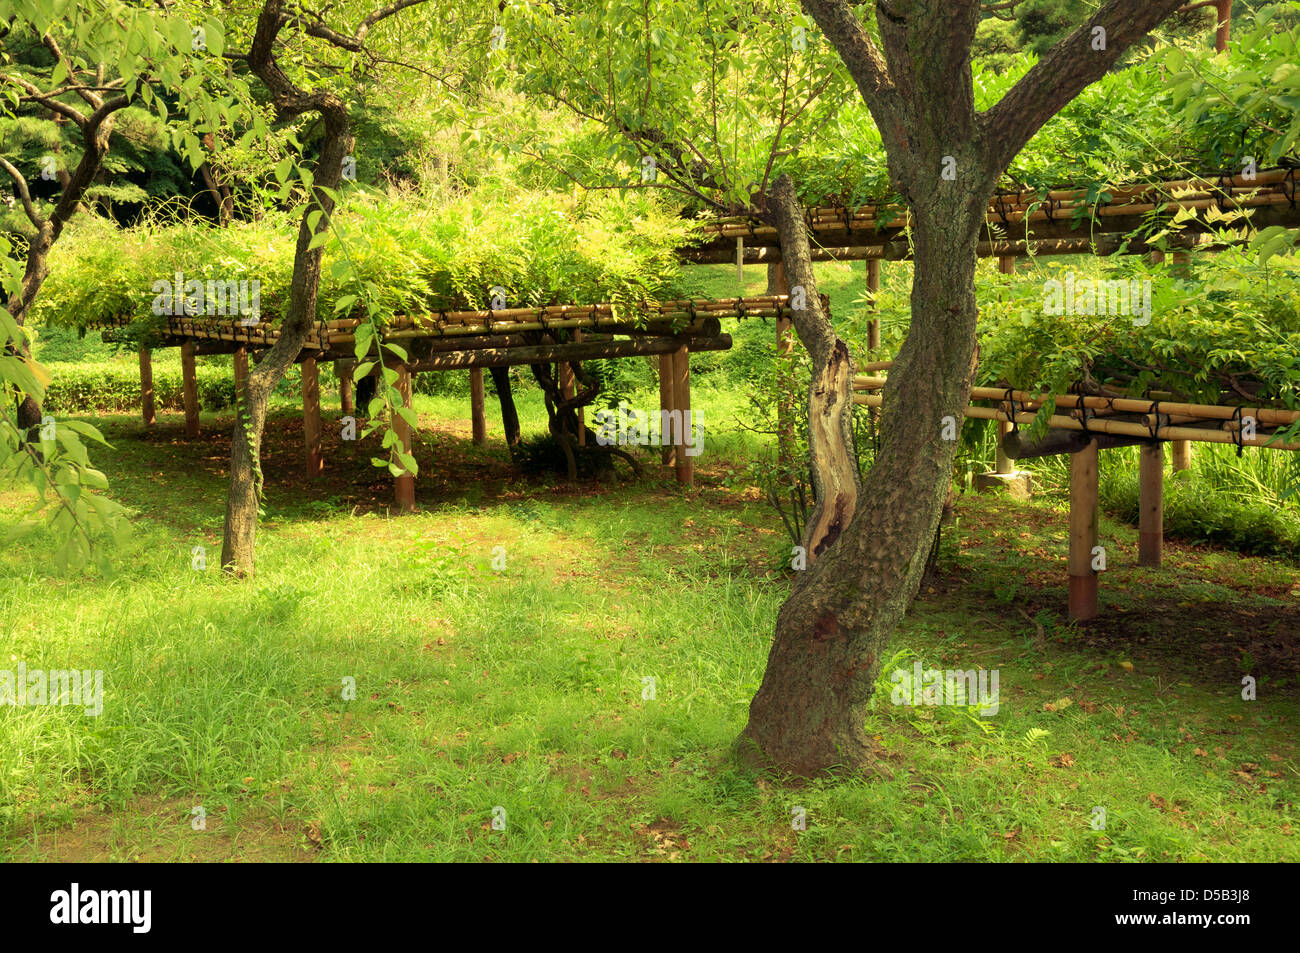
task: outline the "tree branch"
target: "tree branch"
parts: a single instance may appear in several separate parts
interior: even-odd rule
[[[802,6],[813,18],[840,55],[883,135],[887,126],[905,143],[904,128],[907,112],[895,86],[885,59],[879,48],[857,19],[852,8],[843,0],[802,0]]]
[[[6,159],[0,155],[0,167],[9,174],[14,181],[15,189],[22,203],[24,210],[32,224],[39,230],[46,224],[45,220],[39,215],[31,198],[27,183],[22,173]]]
[[[1111,0],[1102,9],[1046,53],[996,105],[979,115],[978,119],[990,167],[1003,170],[1041,127],[1085,88],[1100,79],[1130,46],[1139,41],[1180,6],[1183,0]],[[1103,34],[1093,32],[1098,28],[1104,29],[1104,49],[1093,49]]]

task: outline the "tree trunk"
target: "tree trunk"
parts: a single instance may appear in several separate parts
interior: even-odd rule
[[[865,28],[850,0],[801,0],[836,49],[871,112],[884,143],[891,182],[912,213],[915,248],[911,327],[884,387],[879,452],[859,491],[862,501],[840,539],[800,574],[778,616],[776,635],[762,685],[752,703],[744,736],[781,769],[807,774],[866,762],[865,711],[888,641],[918,589],[950,483],[959,430],[976,363],[974,278],[977,242],[989,195],[1011,161],[1041,126],[1179,5],[1180,0],[1109,0],[1048,51],[993,107],[976,113],[969,54],[982,8],[972,0],[903,0],[876,3],[879,43]],[[799,229],[781,229],[782,251],[791,285],[803,281],[786,240]],[[804,341],[814,359],[814,401],[825,361]],[[778,211],[795,207],[792,200],[775,202]],[[807,335],[824,348],[829,335]]]
[[[766,759],[789,771],[809,775],[839,766],[860,767],[870,749],[864,728],[866,710],[889,639],[918,590],[951,479],[957,444],[943,418],[959,428],[972,381],[976,354],[975,243],[977,224],[969,199],[954,198],[922,211],[916,225],[916,263],[910,331],[890,374],[881,415],[881,445],[875,463],[861,485],[859,497],[871,505],[859,506],[837,544],[828,548],[800,575],[778,616],[776,634],[761,687],[752,702],[745,737],[755,742]],[[835,379],[839,366],[822,359],[823,379]],[[825,400],[815,381],[809,404]],[[824,420],[834,420],[826,410],[814,408]]]
[[[24,326],[27,315],[48,273],[48,256],[56,236],[56,229],[53,221],[45,221],[30,240],[21,289],[7,301],[7,310],[20,327]],[[41,405],[30,395],[23,393],[17,407],[17,426],[25,441],[33,428],[39,426],[43,413]],[[5,350],[27,359],[32,357],[29,344],[24,339],[20,345],[8,344]]]
[[[286,21],[281,0],[268,0],[260,15],[248,58],[250,67],[267,84],[280,120],[311,111],[321,114],[324,133],[311,196],[304,206],[295,250],[294,267],[287,308],[282,319],[280,337],[248,376],[245,405],[238,405],[232,442],[230,486],[227,503],[221,566],[239,577],[253,574],[261,479],[260,450],[270,394],[301,352],[314,322],[324,246],[310,247],[314,234],[327,231],[335,203],[325,190],[336,190],[341,179],[343,160],[353,146],[347,107],[336,95],[327,92],[307,93],[294,86],[276,64],[272,48]],[[318,208],[323,211],[314,229],[309,225],[310,213]]]
[[[803,210],[797,199],[791,178],[784,174],[773,184],[771,213],[780,236],[785,277],[788,286],[795,329],[812,362],[812,376],[808,395],[809,453],[815,501],[801,540],[810,562],[832,546],[852,520],[858,496],[859,480],[853,441],[852,361],[846,344],[835,334],[818,294]]]
[[[83,153],[72,175],[65,172],[59,177],[63,188],[60,197],[48,219],[42,219],[36,211],[25,180],[6,159],[4,168],[14,180],[16,191],[23,200],[24,208],[36,230],[30,241],[20,290],[8,299],[5,306],[17,325],[22,326],[49,272],[48,256],[68,220],[81,209],[81,199],[97,175],[109,150],[110,136],[116,112],[127,104],[127,98],[119,97],[98,106],[92,114],[77,123],[83,140]],[[18,404],[17,422],[21,434],[40,424],[43,412],[39,403],[28,394]],[[30,347],[25,341],[17,349],[10,345],[5,350],[31,359]]]
[[[260,450],[270,394],[297,358],[308,338],[315,316],[323,247],[308,248],[314,233],[326,230],[335,204],[321,189],[336,189],[341,178],[342,161],[352,147],[347,111],[342,102],[331,96],[321,110],[324,119],[325,135],[315,180],[314,200],[305,205],[295,251],[294,268],[287,311],[283,319],[280,337],[248,376],[245,405],[238,405],[232,442],[231,477],[223,539],[222,568],[238,576],[252,575],[261,488]],[[324,210],[314,230],[308,224],[308,215],[318,207]]]
[[[521,436],[519,417],[513,398],[509,367],[491,367],[489,369],[495,390],[498,396],[502,417],[504,433],[508,447],[514,447],[519,443]]]

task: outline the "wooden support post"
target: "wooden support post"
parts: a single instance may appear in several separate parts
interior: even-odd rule
[[[401,475],[395,478],[395,490],[396,500],[401,510],[408,512],[413,511],[415,506],[415,493],[414,476],[407,470]],[[409,366],[403,363],[396,366],[398,372],[397,387],[402,397],[403,405],[408,408],[413,408],[413,393],[411,372]],[[400,414],[395,414],[392,424],[402,450],[409,454],[413,452],[412,428]]]
[[[486,445],[485,394],[483,372],[482,368],[471,368],[469,372],[470,376],[472,435],[474,444],[481,447]]]
[[[303,427],[305,450],[306,476],[310,479],[319,475],[323,469],[323,459],[321,449],[322,426],[320,404],[320,393],[318,361],[314,358],[306,358],[301,363],[303,412]]]
[[[876,299],[880,286],[880,259],[873,258],[867,260],[867,289],[871,296],[870,310],[874,312],[877,308]],[[868,349],[874,352],[880,348],[880,321],[878,317],[871,319],[868,323]]]
[[[188,438],[196,438],[199,434],[199,412],[195,358],[195,343],[191,340],[186,340],[181,347],[185,420],[185,433]]]
[[[1171,268],[1171,272],[1180,278],[1186,279],[1191,276],[1191,257],[1189,252],[1185,251],[1175,251],[1172,253]]]
[[[1140,452],[1139,505],[1139,565],[1159,568],[1162,561],[1163,514],[1163,486],[1164,462],[1163,443],[1154,441],[1142,446]]]
[[[1015,273],[1015,256],[999,256],[998,263],[998,269],[1001,274],[1006,274],[1010,275]]]
[[[346,360],[336,360],[335,365],[335,372],[338,379],[341,413],[345,415],[355,415],[354,383],[352,375],[355,367],[354,362]]]
[[[660,354],[659,361],[659,374],[661,421],[665,419],[663,412],[672,413],[675,404],[674,369],[674,359],[671,353]],[[661,453],[661,464],[665,466],[673,465],[675,458],[675,447],[666,440],[666,435],[661,433],[662,446]]]
[[[1215,41],[1216,52],[1221,52],[1227,49],[1230,36],[1230,25],[1232,0],[1217,0],[1216,9],[1216,15],[1217,23]]]
[[[579,408],[576,410],[578,422],[578,433],[577,438],[578,446],[582,447],[586,446],[585,408]],[[582,343],[583,337],[583,333],[581,328],[575,328],[573,331],[573,340],[576,345]]]
[[[681,411],[681,426],[677,431],[675,444],[676,476],[678,483],[686,485],[693,485],[693,457],[686,454],[686,442],[689,438],[693,428],[690,419],[691,404],[690,393],[689,350],[684,344],[673,355],[674,409]]]
[[[1098,531],[1098,449],[1095,439],[1084,449],[1070,456],[1070,489],[1068,574],[1069,578],[1068,617],[1072,620],[1084,621],[1096,618],[1098,611],[1098,582],[1096,573],[1093,569],[1093,549],[1097,545]]]
[[[996,474],[1009,474],[1015,472],[1015,465],[1013,461],[1003,448],[1003,440],[1010,433],[1012,428],[1009,421],[999,421],[997,428],[997,439],[995,469]]]
[[[1192,445],[1190,440],[1173,440],[1172,445],[1172,470],[1177,471],[1191,471]]]
[[[156,412],[152,371],[151,352],[149,348],[141,348],[139,352],[139,361],[141,385],[141,407],[143,420],[145,427],[153,427],[156,423]]]
[[[233,354],[233,366],[237,403],[241,408],[246,407],[246,391],[249,372],[249,361],[247,347],[240,346]]]

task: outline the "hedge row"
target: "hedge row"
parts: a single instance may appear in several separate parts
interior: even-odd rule
[[[131,410],[140,408],[141,390],[138,370],[134,365],[115,362],[80,363],[52,363],[45,365],[52,378],[47,390],[44,408],[51,413],[60,414]],[[202,410],[219,410],[233,406],[235,397],[233,378],[229,367],[207,366],[199,363],[196,368],[199,401]],[[183,409],[183,382],[180,368],[156,364],[152,367],[155,402],[158,409]]]
[[[1165,482],[1163,527],[1166,537],[1221,545],[1243,553],[1266,556],[1300,557],[1300,517],[1292,512],[1275,508],[1263,502],[1242,502],[1223,493],[1209,492],[1186,479],[1172,479]],[[1100,493],[1103,508],[1114,517],[1135,526],[1139,523],[1139,489],[1137,475],[1123,473],[1104,480]]]

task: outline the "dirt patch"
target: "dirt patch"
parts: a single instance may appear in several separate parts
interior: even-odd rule
[[[191,800],[167,799],[152,796],[136,798],[125,808],[109,810],[94,808],[85,810],[71,824],[40,833],[39,837],[9,847],[4,859],[11,861],[32,861],[64,863],[131,862],[309,862],[315,859],[299,829],[283,825],[261,807],[249,807],[233,822],[221,811],[210,812],[203,820],[204,829],[194,830]]]

